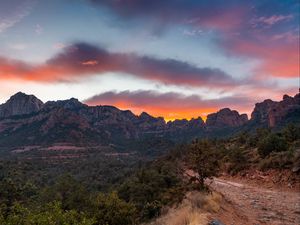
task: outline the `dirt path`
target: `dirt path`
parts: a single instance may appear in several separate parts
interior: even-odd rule
[[[251,186],[247,184],[234,182],[221,179],[215,178],[211,185],[214,190],[222,194],[227,201],[236,207],[237,213],[246,219],[244,224],[234,224],[237,225],[255,225],[259,224],[282,225],[300,225],[300,192],[288,192],[277,190],[269,190],[264,188]]]

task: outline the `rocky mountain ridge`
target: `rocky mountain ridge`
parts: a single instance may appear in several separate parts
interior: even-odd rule
[[[242,114],[240,115],[236,110],[232,110],[228,108],[224,108],[215,113],[210,114],[207,116],[206,125],[209,127],[222,127],[227,126],[236,127],[244,125],[248,122],[248,118],[247,114]]]
[[[300,94],[298,93],[293,97],[286,95],[283,96],[283,100],[278,102],[273,101],[269,99],[263,101],[263,102],[254,104],[256,105],[251,115],[251,121],[256,123],[265,124],[269,127],[275,127],[279,125],[283,122],[289,122],[289,119],[296,119],[298,118],[290,118],[293,117],[298,117],[299,121],[300,115]]]
[[[0,106],[0,146],[39,144],[44,145],[59,142],[65,142],[77,144],[89,144],[93,145],[99,143],[103,144],[118,143],[127,140],[136,140],[147,137],[164,138],[168,138],[175,141],[191,139],[195,137],[202,137],[215,136],[220,131],[227,133],[250,127],[256,127],[260,126],[275,127],[283,123],[288,122],[299,121],[300,116],[300,98],[298,94],[293,97],[285,95],[282,101],[278,102],[270,100],[266,100],[261,103],[257,103],[249,121],[246,114],[239,114],[237,111],[226,108],[220,110],[207,116],[207,120],[205,123],[201,117],[189,120],[178,120],[166,122],[162,117],[156,118],[144,112],[139,115],[134,114],[128,110],[121,110],[113,106],[89,106],[82,103],[74,98],[68,100],[56,101],[52,101],[44,103],[33,95],[29,95],[19,92],[13,96],[5,103]]]
[[[9,100],[5,103],[1,105],[0,106],[0,118],[4,118],[17,115],[28,114],[39,111],[43,106],[43,102],[37,98],[33,95],[27,95],[23,93],[19,92],[12,96],[11,96]]]

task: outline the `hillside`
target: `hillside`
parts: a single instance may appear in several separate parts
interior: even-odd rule
[[[300,184],[299,176],[300,160],[300,126],[289,125],[279,131],[272,131],[268,129],[259,129],[253,133],[244,133],[224,139],[196,139],[190,143],[172,148],[165,154],[152,160],[136,152],[116,152],[112,147],[85,147],[61,146],[14,150],[0,160],[0,199],[2,203],[0,210],[0,223],[9,225],[30,224],[45,224],[55,221],[68,224],[71,218],[75,224],[102,225],[123,225],[150,224],[161,225],[204,224],[244,224],[297,224],[299,208],[297,204]]]

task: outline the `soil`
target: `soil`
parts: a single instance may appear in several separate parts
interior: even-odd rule
[[[267,188],[257,184],[256,186],[253,181],[249,183],[245,180],[237,180],[236,177],[234,181],[222,178],[214,178],[210,185],[214,191],[221,193],[223,195],[224,201],[220,211],[212,217],[212,218],[221,220],[224,224],[245,225],[256,225],[260,224],[279,225],[300,225],[300,190],[292,190],[288,191],[285,189],[280,189],[279,187],[273,188]]]
[[[278,190],[290,192],[292,191],[299,192],[300,188],[300,174],[294,173],[288,169],[279,170],[271,169],[265,171],[261,171],[254,169],[249,169],[233,176],[228,174],[222,174],[219,178],[235,182],[243,182],[255,186],[263,187],[267,189],[274,190]]]

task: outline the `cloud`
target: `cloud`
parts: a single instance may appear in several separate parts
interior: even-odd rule
[[[253,20],[254,23],[263,23],[269,25],[270,25],[270,26],[282,21],[287,21],[292,19],[293,17],[293,15],[273,15],[269,17],[265,17],[263,16]]]
[[[37,35],[41,35],[43,32],[43,27],[41,25],[37,24],[36,24],[35,28],[35,32]]]
[[[65,48],[62,52],[47,60],[44,64],[36,65],[30,65],[20,61],[10,60],[4,58],[0,58],[0,77],[7,78],[23,79],[50,82],[65,81],[70,81],[89,76],[101,75],[107,72],[118,72],[125,73],[138,78],[143,79],[150,80],[170,85],[181,85],[198,87],[223,88],[230,88],[241,84],[240,81],[236,81],[229,75],[217,68],[201,68],[183,61],[171,59],[159,59],[148,56],[141,56],[133,54],[119,53],[111,53],[102,48],[97,47],[86,43],[77,43]]]
[[[55,49],[59,49],[59,50],[67,47],[66,46],[64,43],[62,43],[58,42],[60,43],[55,43],[52,47]]]
[[[10,48],[14,50],[15,50],[21,51],[26,49],[30,46],[28,44],[22,43],[13,43],[15,44],[10,44],[9,47]]]
[[[216,99],[205,100],[196,95],[185,95],[173,92],[161,93],[154,91],[140,90],[138,91],[127,91],[117,92],[111,91],[96,95],[84,101],[87,105],[114,105],[122,109],[129,109],[138,114],[145,111],[155,116],[162,116],[169,120],[180,118],[196,118],[199,116],[205,118],[207,114],[214,112],[221,108],[230,107],[244,111],[247,111],[250,104],[252,104],[252,100],[246,97],[227,97]]]
[[[225,2],[221,0],[206,0],[202,1],[194,0],[163,0],[165,1],[157,0],[120,0],[116,1],[106,0],[89,0],[94,6],[105,7],[109,9],[117,15],[123,20],[124,18],[129,22],[134,19],[145,22],[142,25],[149,25],[150,29],[154,27],[154,31],[157,27],[162,30],[167,25],[177,23],[183,24],[187,23],[202,24],[209,24],[218,28],[229,28],[230,26],[237,25],[238,19],[242,12],[251,6],[251,4],[246,2],[239,5],[237,0],[228,0]]]
[[[132,19],[143,20],[144,24],[151,20],[151,24],[158,23],[161,25],[184,23],[198,25],[208,25],[212,28],[217,28],[221,29],[228,28],[243,28],[249,21],[271,25],[281,22],[288,21],[296,19],[293,13],[298,13],[299,3],[294,0],[278,1],[274,2],[257,0],[248,1],[232,0],[183,0],[150,0],[86,0],[99,8],[106,8],[123,19],[121,20],[130,23]]]
[[[83,62],[82,61],[82,65],[87,66],[94,66],[98,64],[99,62],[96,60],[91,60]]]
[[[299,76],[299,59],[300,55],[299,50],[299,36],[290,32],[280,35],[275,35],[272,37],[266,36],[262,34],[259,39],[247,38],[249,39],[237,38],[233,38],[229,40],[223,41],[222,46],[226,48],[228,52],[232,53],[241,57],[247,57],[254,58],[260,61],[260,63],[257,67],[253,73],[257,76],[267,77],[265,76],[277,77],[294,78]]]
[[[35,0],[13,0],[9,1],[3,0],[5,1],[0,1],[0,33],[3,32],[7,29],[14,26],[15,24],[19,22],[24,18],[29,15],[34,6],[36,2]]]
[[[120,0],[116,1],[106,0],[88,0],[94,5],[107,8],[116,15],[121,18],[121,22],[127,23],[126,26],[131,25],[141,24],[149,30],[153,27],[153,23],[162,30],[172,26],[177,25],[185,26],[183,35],[190,36],[196,36],[198,30],[203,30],[204,34],[206,30],[211,30],[215,31],[216,38],[220,47],[226,51],[232,53],[236,57],[250,57],[261,62],[256,71],[257,75],[281,77],[297,77],[299,74],[299,22],[300,18],[299,7],[299,2],[294,0],[278,1],[266,1],[256,0],[250,1],[228,0],[184,0],[186,1],[178,0]],[[287,55],[286,49],[290,50],[290,55]],[[132,19],[140,23],[131,23]]]

